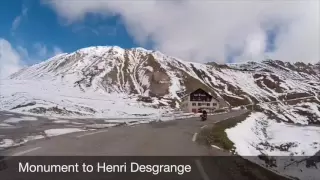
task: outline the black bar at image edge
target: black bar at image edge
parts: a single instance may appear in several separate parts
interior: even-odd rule
[[[290,165],[290,161],[293,166],[302,162],[311,168],[319,162],[319,156],[315,157],[311,160],[307,157],[281,157],[268,157],[268,159],[261,157],[245,157],[245,159],[238,156],[203,156],[199,157],[159,156],[14,156],[10,157],[0,157],[0,180],[45,180],[57,179],[78,180],[105,180],[112,179],[131,180],[157,179],[166,180],[164,179],[209,180],[213,179],[222,180],[226,180],[233,179],[240,180],[244,179],[271,180],[277,179],[282,180],[288,179],[287,177],[281,176],[249,161],[246,159],[257,160],[263,160],[271,167],[276,165],[275,161],[282,161]],[[319,170],[319,178],[320,176],[320,168]]]

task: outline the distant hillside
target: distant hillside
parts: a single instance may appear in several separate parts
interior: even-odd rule
[[[119,47],[88,47],[69,54],[64,54],[56,56],[46,61],[24,69],[12,75],[10,79],[33,80],[46,80],[70,84],[84,92],[89,91],[101,91],[111,93],[124,93],[130,95],[138,95],[168,98],[172,100],[179,100],[181,94],[188,93],[199,87],[206,89],[232,106],[246,105],[246,104],[290,98],[289,96],[305,96],[315,94],[320,88],[320,65],[315,65],[300,63],[293,64],[276,60],[268,60],[260,63],[254,62],[249,62],[241,64],[233,64],[219,65],[215,63],[200,64],[188,62],[153,51],[149,51],[141,48],[129,49],[123,49]]]
[[[54,116],[74,117],[83,116],[107,118],[138,118],[137,122],[157,120],[169,120],[183,117],[179,110],[179,102],[181,97],[199,87],[212,93],[224,106],[235,107],[244,106],[253,111],[244,121],[224,131],[228,137],[234,144],[234,150],[241,156],[255,156],[259,155],[272,156],[311,156],[320,151],[320,103],[319,99],[320,91],[320,64],[290,63],[277,60],[267,60],[260,62],[250,62],[235,64],[219,64],[211,62],[205,64],[188,62],[155,51],[151,51],[140,48],[124,49],[117,47],[88,47],[72,53],[58,55],[48,60],[24,69],[14,74],[7,80],[0,82],[0,109],[18,112]],[[285,170],[287,174],[298,177],[305,174],[293,174]]]

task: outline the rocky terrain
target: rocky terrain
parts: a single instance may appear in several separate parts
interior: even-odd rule
[[[184,61],[180,59],[168,56],[158,51],[150,51],[142,48],[124,49],[114,46],[84,48],[72,53],[60,54],[45,61],[23,69],[0,82],[0,110],[46,116],[113,118],[138,118],[158,120],[163,119],[175,119],[182,115],[180,111],[178,114],[180,98],[186,94],[198,88],[202,88],[210,93],[219,100],[221,107],[240,108],[247,108],[253,111],[248,118],[234,127],[226,130],[228,137],[235,145],[234,150],[237,154],[244,156],[260,155],[269,156],[314,156],[320,149],[320,103],[319,99],[320,91],[320,64],[291,63],[278,60],[266,60],[259,62],[249,62],[238,64],[219,64],[212,62],[204,64]]]
[[[264,102],[316,95],[319,91],[320,87],[319,79],[320,65],[297,63],[293,64],[275,60],[268,60],[261,62],[249,62],[241,64],[230,64],[222,65],[214,63],[208,63],[204,64],[188,62],[168,56],[156,51],[151,51],[140,48],[128,49],[123,49],[119,47],[89,47],[67,54],[58,55],[48,60],[24,69],[12,75],[8,81],[1,81],[1,87],[14,82],[29,84],[33,82],[42,82],[35,86],[39,87],[43,84],[48,84],[49,88],[43,87],[46,92],[53,83],[57,88],[55,92],[62,90],[61,86],[68,86],[68,91],[76,91],[83,95],[91,93],[103,95],[99,99],[109,99],[104,97],[105,94],[117,94],[126,97],[138,99],[145,104],[152,104],[152,107],[157,107],[179,108],[180,97],[198,88],[203,88],[215,96],[223,106],[229,106],[233,107]],[[32,100],[27,96],[12,93],[12,97],[8,98],[7,93],[2,93],[1,98],[2,102],[9,102],[11,106],[6,103],[1,103],[1,107],[18,111],[23,109],[33,113],[44,113],[48,111],[67,114],[72,112],[67,107],[59,109],[53,109],[61,104],[44,108],[37,107],[41,100]],[[82,111],[92,115],[97,114],[96,109],[91,107],[81,107]],[[26,98],[23,103],[13,103],[22,97]],[[72,113],[80,113],[76,111]]]

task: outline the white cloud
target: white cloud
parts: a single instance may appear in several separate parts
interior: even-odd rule
[[[3,39],[0,38],[0,79],[2,78],[6,78],[6,77],[22,68],[24,66],[19,54],[11,45],[7,40]]]
[[[47,46],[41,43],[35,43],[33,46],[36,51],[37,55],[42,58],[46,57],[48,55],[48,51]]]
[[[21,58],[22,57],[24,59],[29,59],[29,54],[27,49],[21,46],[19,46],[16,48]]]
[[[226,61],[229,50],[241,52],[237,58],[237,61],[249,60],[254,59],[258,60],[266,56],[287,61],[296,61],[315,62],[319,61],[319,1],[315,0],[295,1],[264,1],[260,0],[252,1],[197,1],[193,0],[177,1],[159,1],[155,0],[135,1],[103,1],[99,0],[83,1],[57,0],[48,0],[44,2],[52,7],[58,14],[69,22],[81,21],[88,13],[96,13],[104,16],[119,15],[124,21],[128,31],[132,34],[136,41],[142,44],[146,42],[150,39],[153,41],[156,48],[165,53],[179,57],[187,60],[198,61],[205,61],[210,59],[214,59],[219,62]],[[270,53],[264,53],[267,43],[266,29],[275,25],[280,26],[280,31],[275,42],[276,51]]]
[[[63,51],[60,47],[56,46],[51,47],[46,45],[42,43],[36,42],[38,43],[34,43],[33,46],[34,50],[35,50],[37,55],[36,59],[40,59],[42,60],[48,58],[49,58],[58,54],[64,53],[63,52]]]
[[[17,28],[20,24],[21,20],[21,16],[19,16],[21,15],[17,16],[14,20],[12,24],[12,30],[16,30]]]
[[[18,15],[18,17],[17,15],[13,21],[12,25],[11,30],[14,31],[18,28],[22,20],[22,18],[26,16],[28,11],[28,8],[24,6],[22,8],[21,14]]]
[[[31,60],[29,53],[27,49],[21,46],[17,46],[16,48],[12,47],[12,45],[6,39],[0,38],[0,79],[6,78],[13,73],[17,72],[19,70],[24,67],[26,67],[26,62]],[[39,50],[38,55],[41,55],[41,59],[50,57],[59,54],[63,52],[62,49],[57,46],[53,46],[53,47],[49,52],[46,45],[39,43],[37,43],[33,46]],[[32,56],[32,62],[38,62],[34,59],[38,59],[40,57],[36,57]]]
[[[88,27],[84,25],[80,25],[73,27],[72,30],[74,33],[81,33],[83,34],[81,35],[88,34],[88,32],[95,34],[97,36],[99,36],[100,32],[99,34],[99,31],[90,27]]]
[[[53,55],[57,55],[63,53],[63,50],[60,48],[56,46],[54,46],[53,49]]]

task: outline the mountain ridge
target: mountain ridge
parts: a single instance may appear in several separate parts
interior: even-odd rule
[[[158,51],[150,51],[142,48],[134,49],[126,49],[99,46],[81,49],[72,53],[60,54],[45,61],[22,70],[12,75],[5,81],[0,81],[0,109],[17,112],[37,114],[48,116],[79,117],[85,116],[105,119],[121,119],[125,121],[133,117],[139,124],[157,120],[161,121],[191,117],[195,114],[184,114],[179,110],[181,97],[196,89],[201,88],[209,92],[219,100],[223,107],[228,107],[233,109],[246,108],[250,111],[248,116],[242,121],[224,130],[223,136],[233,142],[234,153],[246,157],[253,157],[268,156],[270,160],[257,159],[258,163],[264,165],[272,160],[272,156],[287,157],[292,156],[301,157],[319,155],[320,145],[318,141],[320,134],[320,63],[308,64],[302,62],[292,63],[269,59],[259,62],[253,62],[220,64],[213,62],[203,63],[189,62],[166,55]],[[316,180],[318,171],[307,166],[305,160],[286,168],[286,163],[292,163],[290,158],[286,159],[291,162],[278,161],[275,168],[279,172],[295,177],[303,177],[302,170],[308,175],[313,169]]]
[[[290,89],[295,90],[297,94],[302,92],[310,94],[320,86],[316,81],[320,80],[320,66],[298,62],[293,64],[276,60],[267,60],[260,62],[256,62],[221,64],[211,62],[203,64],[192,62],[187,62],[180,59],[168,56],[158,51],[153,51],[142,48],[138,48],[124,49],[117,46],[97,46],[93,47],[83,48],[71,53],[66,53],[55,56],[46,61],[24,69],[10,76],[11,79],[42,79],[46,77],[52,80],[60,79],[73,84],[84,91],[89,88],[105,91],[109,93],[114,92],[132,94],[155,97],[161,97],[179,100],[181,96],[177,93],[183,94],[188,93],[199,87],[209,91],[232,106],[245,105],[262,101],[272,101],[277,99],[281,94],[290,93]],[[251,81],[251,86],[256,86],[253,88],[259,88],[262,93],[251,93],[248,89],[244,90],[241,83],[237,85],[238,78],[230,79],[227,75],[237,76],[237,74]],[[292,83],[302,84],[308,88],[298,87],[286,87],[286,80],[294,81]],[[304,82],[296,82],[304,78]]]

